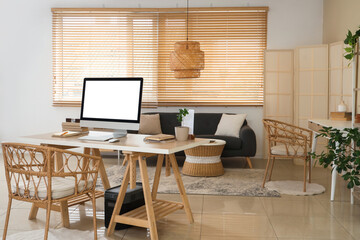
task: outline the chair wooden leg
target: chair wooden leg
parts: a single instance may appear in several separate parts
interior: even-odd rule
[[[96,212],[96,205],[95,190],[92,194],[92,198],[93,212],[93,220],[94,236],[94,240],[97,240],[97,227]]]
[[[7,239],[6,238],[8,226],[10,214],[12,202],[12,198],[9,197],[7,211],[5,222],[5,224],[3,232],[3,240]]]
[[[269,177],[268,181],[271,181],[272,174],[275,161],[275,159],[273,156],[270,170]]]
[[[68,206],[68,202],[66,201],[61,201],[60,204],[60,209],[62,221],[63,227],[68,228],[70,227],[69,216]]]
[[[271,157],[270,156],[269,154],[267,163],[264,176],[263,181],[262,188],[264,188],[266,180],[268,170]]]
[[[307,170],[307,162],[305,158],[304,163],[304,184],[303,191],[306,192],[306,184]]]
[[[248,164],[250,169],[252,169],[253,168],[250,157],[246,157],[246,160]]]
[[[36,219],[36,218],[38,211],[39,208],[37,207],[35,203],[32,203],[32,205],[29,215],[28,219],[31,220]]]
[[[47,240],[48,238],[48,234],[50,222],[51,206],[51,201],[49,201],[47,206],[46,213],[46,222],[45,229],[44,240]]]

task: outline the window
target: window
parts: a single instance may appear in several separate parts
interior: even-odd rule
[[[212,105],[263,105],[263,52],[266,48],[267,28],[267,7],[257,8],[206,8],[190,9],[189,16],[189,40],[199,41],[201,45],[201,50],[205,52],[205,68],[201,73],[201,77],[196,79],[176,79],[169,66],[169,57],[175,42],[186,40],[186,18],[185,9],[52,9],[53,13],[53,102],[55,106],[79,106],[82,88],[82,82],[84,77],[144,77],[143,107],[150,106],[193,105],[197,106]]]

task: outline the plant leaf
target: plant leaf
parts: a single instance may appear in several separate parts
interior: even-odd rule
[[[346,59],[351,60],[353,58],[353,54],[348,54],[344,56]]]
[[[344,48],[345,51],[350,53],[351,51],[352,53],[352,48],[351,47],[348,47]]]

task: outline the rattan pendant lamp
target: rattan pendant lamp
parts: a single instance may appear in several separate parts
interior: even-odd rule
[[[188,41],[188,25],[189,5],[187,0],[186,23],[187,24],[186,29],[187,32],[186,41],[180,41],[175,43],[174,50],[170,56],[170,67],[174,74],[175,78],[196,78],[200,77],[200,70],[204,70],[204,52],[200,50],[200,43],[195,41]]]

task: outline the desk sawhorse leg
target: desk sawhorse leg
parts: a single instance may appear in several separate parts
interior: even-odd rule
[[[152,191],[150,191],[150,187],[146,162],[146,157],[154,154],[135,153],[125,152],[127,162],[127,166],[113,212],[109,225],[108,232],[107,231],[108,236],[112,235],[114,231],[116,223],[122,223],[150,229],[150,235],[152,240],[158,240],[156,221],[166,216],[167,215],[180,209],[184,209],[186,213],[190,223],[194,222],[190,206],[183,184],[174,153],[169,155],[168,156],[175,177],[182,200],[182,203],[162,200],[156,198],[161,172],[164,159],[164,155],[158,155],[156,170],[154,178]],[[136,181],[135,173],[136,161],[139,161],[140,171],[145,201],[145,205],[124,214],[118,215],[122,206],[128,185],[130,181],[130,187],[135,185],[135,179]]]
[[[70,225],[69,220],[68,206],[69,207],[79,204],[83,204],[88,201],[93,200],[90,198],[84,198],[82,197],[78,199],[74,198],[68,201],[57,203],[52,206],[52,209],[61,213],[62,221],[64,227],[69,228]],[[109,182],[105,169],[103,161],[100,161],[99,171],[103,186],[105,190],[111,187]],[[29,215],[29,220],[35,219],[37,215],[39,208],[47,208],[47,206],[43,204],[33,203]],[[54,158],[56,169],[59,170],[63,167],[63,158],[61,154],[59,155],[55,155]],[[84,154],[90,154],[101,157],[99,149],[95,149],[85,148],[84,150]],[[64,149],[70,149],[74,147],[68,146],[53,145],[45,144],[41,144],[51,147],[59,148]],[[101,191],[95,191],[95,198],[99,198],[104,196],[104,193]]]

